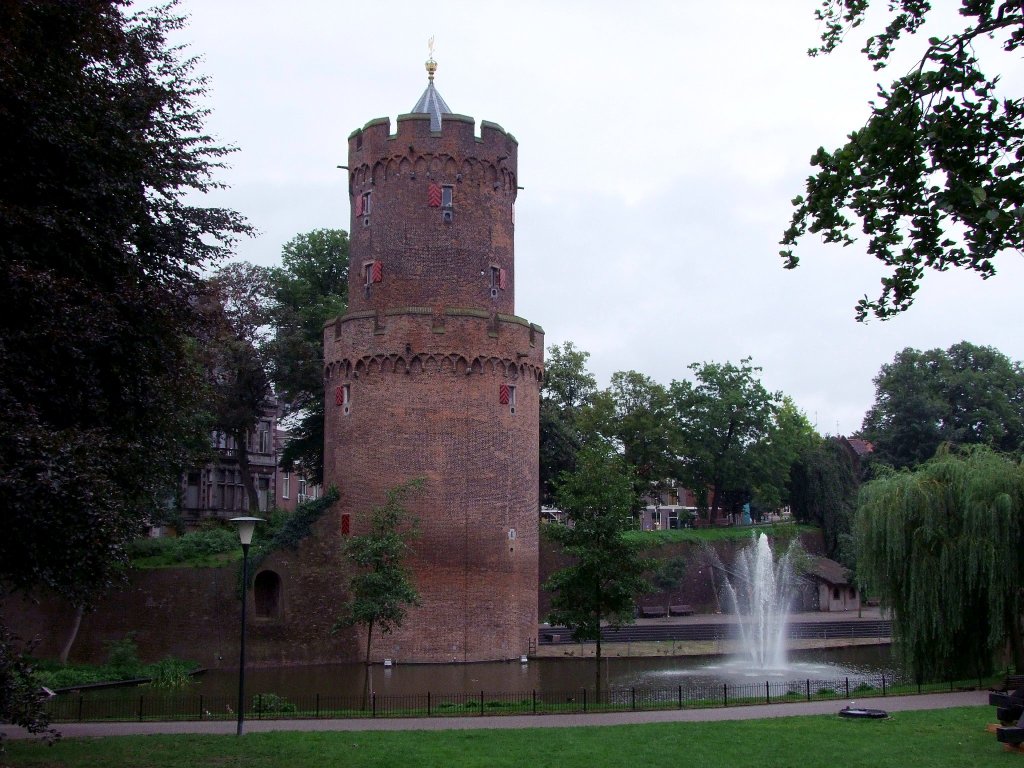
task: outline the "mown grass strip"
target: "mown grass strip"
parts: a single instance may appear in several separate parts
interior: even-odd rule
[[[444,766],[448,768],[496,768],[526,766],[533,768],[615,768],[632,765],[648,768],[700,766],[704,768],[836,768],[937,768],[1019,764],[1019,755],[1007,755],[984,727],[992,718],[991,707],[973,707],[917,712],[900,712],[883,721],[852,721],[829,715],[704,723],[665,723],[624,726],[451,731],[298,732],[250,733],[242,737],[188,735],[67,739],[52,747],[30,742],[12,742],[0,765],[57,768],[96,768],[108,766],[160,768],[180,766],[237,765],[283,768],[319,768],[341,764],[349,768],[390,768],[394,766]]]

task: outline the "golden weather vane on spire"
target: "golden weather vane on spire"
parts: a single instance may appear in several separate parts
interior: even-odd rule
[[[428,79],[432,82],[438,65],[434,59],[435,39],[433,35],[429,38],[428,43],[429,57],[425,65],[428,75]]]

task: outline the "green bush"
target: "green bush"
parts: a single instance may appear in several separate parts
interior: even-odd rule
[[[238,547],[238,534],[223,528],[197,531],[172,540],[178,543],[171,555],[179,562],[184,561],[207,555],[211,555],[233,550]]]
[[[156,538],[148,537],[144,537],[133,540],[126,547],[126,552],[131,559],[135,559],[158,556],[163,554],[172,546],[175,539],[167,537]]]
[[[189,687],[193,681],[189,673],[195,667],[192,663],[169,657],[149,666],[147,670],[148,674],[152,679],[149,686],[165,690],[179,690]]]
[[[293,713],[297,711],[297,706],[286,698],[273,693],[262,693],[253,697],[252,705],[253,711],[258,711],[264,713]]]
[[[150,564],[172,565],[201,560],[238,549],[238,537],[235,531],[217,525],[188,533],[179,537],[143,538],[133,541],[128,548],[129,556],[134,560],[148,560]]]
[[[100,668],[63,667],[63,668],[41,670],[35,668],[33,675],[39,684],[53,690],[109,681],[111,677]]]
[[[132,633],[120,640],[114,641],[107,644],[107,666],[114,676],[106,679],[130,679],[143,676],[143,667],[138,657],[138,649]]]

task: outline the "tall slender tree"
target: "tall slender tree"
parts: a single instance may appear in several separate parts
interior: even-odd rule
[[[272,270],[274,302],[272,314],[273,337],[269,345],[271,375],[278,395],[285,403],[292,417],[289,440],[283,451],[282,465],[287,471],[299,466],[308,478],[317,483],[323,483],[324,407],[323,364],[323,325],[347,310],[349,234],[341,229],[318,229],[293,237],[282,249],[282,267]]]
[[[369,519],[369,529],[364,533],[345,540],[342,553],[357,571],[350,580],[348,601],[334,628],[361,626],[366,629],[364,701],[369,692],[369,679],[374,629],[388,635],[403,624],[408,606],[418,605],[419,597],[407,561],[412,553],[411,540],[417,536],[417,520],[409,515],[404,500],[422,487],[423,479],[415,479],[389,490],[384,504],[373,509]]]
[[[857,459],[838,437],[818,441],[800,451],[792,467],[790,491],[790,502],[794,516],[800,522],[811,523],[821,527],[827,557],[844,561],[843,542],[851,533],[857,497],[860,485],[860,470]]]
[[[625,538],[624,533],[633,527],[632,516],[640,505],[631,468],[608,447],[595,443],[586,447],[577,455],[577,471],[561,475],[557,493],[558,505],[568,515],[568,525],[548,525],[545,530],[573,560],[573,564],[553,574],[543,587],[552,593],[550,622],[572,628],[574,640],[596,642],[595,674],[596,696],[601,697],[601,624],[617,627],[635,621],[636,596],[650,590],[644,573],[652,567],[652,561],[641,557],[638,546]]]
[[[233,452],[246,493],[249,513],[256,516],[259,511],[259,500],[249,461],[250,439],[261,417],[269,406],[272,394],[268,375],[267,326],[270,321],[270,274],[267,269],[244,262],[235,262],[220,269],[208,283],[211,314],[205,354],[213,397],[212,422],[214,427],[232,438]]]

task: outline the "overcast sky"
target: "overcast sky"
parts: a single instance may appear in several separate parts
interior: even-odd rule
[[[816,0],[764,0],[636,2],[330,2],[326,0],[185,0],[181,7],[192,19],[181,36],[211,80],[209,128],[219,140],[238,147],[221,179],[231,186],[214,200],[243,213],[262,234],[239,245],[237,256],[264,265],[278,264],[281,245],[296,234],[323,227],[349,229],[350,216],[344,173],[348,135],[371,119],[408,112],[426,87],[427,39],[436,36],[437,88],[454,112],[499,123],[519,140],[519,194],[516,213],[516,313],[545,328],[547,345],[570,340],[591,354],[590,366],[602,387],[615,370],[638,370],[663,383],[688,377],[689,362],[755,360],[767,388],[789,394],[822,433],[852,434],[874,399],[873,377],[900,349],[946,347],[962,340],[996,347],[1017,361],[1024,357],[1018,306],[1024,267],[1019,253],[1003,255],[994,280],[958,273],[929,274],[912,310],[888,322],[855,323],[854,304],[864,294],[876,297],[881,270],[860,243],[844,249],[807,239],[797,251],[803,263],[795,272],[782,269],[778,241],[788,224],[791,198],[802,192],[811,154],[820,144],[832,149],[864,121],[878,80],[887,82],[910,67],[909,55],[888,73],[875,74],[854,44],[825,58],[809,59],[805,51],[817,42]],[[993,63],[1005,69],[1007,87],[1020,94],[1019,61]]]

